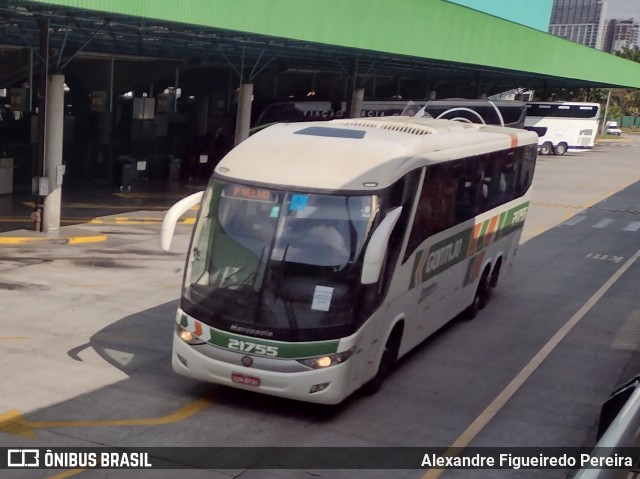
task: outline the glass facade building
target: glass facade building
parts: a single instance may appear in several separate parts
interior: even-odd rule
[[[602,50],[604,46],[605,18],[606,0],[554,0],[551,12],[549,31],[553,35],[594,48]]]

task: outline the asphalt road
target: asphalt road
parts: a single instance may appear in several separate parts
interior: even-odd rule
[[[81,227],[110,234],[107,242],[96,246],[32,245],[0,249],[0,366],[3,372],[0,399],[0,447],[32,447],[297,446],[494,447],[517,446],[574,447],[594,444],[600,406],[617,384],[640,371],[640,298],[636,291],[640,280],[640,264],[635,259],[640,248],[640,141],[621,145],[604,145],[587,154],[539,157],[531,206],[512,275],[503,278],[490,303],[473,322],[453,322],[401,361],[380,392],[373,396],[356,395],[338,408],[326,408],[203,384],[174,375],[170,367],[171,335],[190,227],[180,225],[172,254],[159,252],[157,225],[89,225]],[[0,472],[1,477],[54,479],[141,478],[408,478],[566,478],[564,470],[285,470],[144,470],[130,471],[66,469],[57,471],[15,470]]]

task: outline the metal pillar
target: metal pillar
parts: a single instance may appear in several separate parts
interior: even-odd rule
[[[49,191],[44,201],[43,218],[43,232],[48,233],[59,231],[60,226],[62,179],[65,170],[62,164],[63,136],[64,110],[64,74],[51,75],[49,82],[46,109],[46,127],[45,142],[46,154],[45,175],[48,179]]]
[[[28,79],[29,91],[29,113],[33,115],[33,93],[35,89],[33,84],[34,70],[34,52],[33,48],[29,48],[29,75]]]
[[[611,94],[611,90],[608,91],[607,99],[604,112],[604,116],[602,120],[600,133],[604,135],[605,131],[606,126],[609,107]]]
[[[113,113],[114,86],[114,77],[115,61],[115,57],[112,55],[110,59],[109,80],[109,113]]]
[[[244,141],[249,135],[251,114],[251,105],[253,93],[253,84],[249,83],[242,83],[239,88],[238,107],[235,134],[235,146]]]
[[[351,71],[349,75],[348,82],[347,113],[350,118],[356,117],[360,117],[362,106],[361,99],[359,105],[355,105],[358,103],[358,97],[361,86],[358,81],[358,59],[356,58],[352,60]],[[362,98],[364,95],[364,90],[362,90]]]
[[[46,109],[49,65],[49,20],[39,20],[40,36],[40,52],[39,85],[37,90],[38,98],[37,154],[36,161],[36,178],[45,175],[45,159],[46,155],[45,148]],[[34,223],[34,230],[39,232],[43,231],[42,224],[43,207],[44,197],[39,194],[37,183],[39,181],[35,178],[34,183],[35,206],[32,216]]]
[[[354,89],[351,101],[350,118],[361,118],[362,106],[364,97],[364,93],[365,89],[361,87]]]

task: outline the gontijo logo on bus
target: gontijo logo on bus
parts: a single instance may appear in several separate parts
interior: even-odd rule
[[[525,202],[498,215],[492,217],[452,236],[444,239],[423,250],[417,252],[412,272],[411,288],[416,286],[454,265],[474,255],[487,247],[493,242],[513,232],[522,227],[527,213],[529,203]]]
[[[239,335],[208,326],[178,309],[176,320],[179,325],[210,345],[247,354],[286,359],[298,359],[337,353],[340,340],[319,341],[315,342],[293,343],[269,340]]]

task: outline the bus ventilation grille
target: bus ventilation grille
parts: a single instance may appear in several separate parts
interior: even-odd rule
[[[383,129],[401,132],[419,136],[433,133],[432,129],[399,123],[386,123],[378,122],[356,121],[344,122],[345,125],[360,127],[370,127]]]

